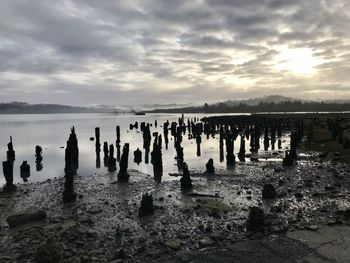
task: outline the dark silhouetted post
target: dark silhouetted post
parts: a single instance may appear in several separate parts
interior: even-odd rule
[[[10,161],[14,162],[15,160],[15,152],[13,147],[12,136],[10,136],[10,141],[7,145],[8,147],[7,156],[7,160]]]
[[[214,162],[212,158],[210,158],[206,164],[206,173],[210,174],[214,174],[215,173]]]
[[[154,178],[157,182],[161,182],[161,178],[163,173],[163,169],[162,154],[161,148],[162,138],[160,134],[158,137],[158,133],[155,133],[154,135],[155,139],[154,137],[153,149],[151,155],[151,162],[153,166]]]
[[[225,161],[224,160],[224,151],[223,147],[224,135],[223,127],[221,126],[220,125],[220,130],[219,145],[220,163],[221,162]]]
[[[197,135],[196,139],[197,149],[197,156],[201,156],[201,142],[202,140],[200,135]]]
[[[110,144],[109,149],[108,166],[108,171],[111,172],[115,172],[117,168],[116,167],[116,161],[117,161],[115,157],[114,159],[114,145],[112,144]]]
[[[101,128],[97,127],[95,129],[95,148],[96,154],[99,154],[101,150],[100,135],[100,129]]]
[[[138,147],[136,151],[134,151],[134,162],[138,164],[139,165],[142,161],[142,152]]]
[[[228,133],[226,139],[226,160],[227,166],[231,166],[235,164],[234,147],[233,135],[232,133]]]
[[[3,172],[6,182],[5,186],[3,188],[3,192],[9,192],[16,191],[17,187],[13,184],[13,162],[9,160],[5,161],[4,160],[2,164],[3,168]]]
[[[108,147],[108,142],[104,142],[103,148],[104,156],[104,166],[107,167],[108,165],[109,152]]]
[[[180,178],[181,188],[183,190],[188,190],[192,188],[192,181],[190,177],[189,170],[187,165],[184,161],[183,166],[183,174],[181,180]]]
[[[29,177],[30,177],[30,165],[26,162],[28,161],[23,161],[22,165],[20,167],[20,177],[24,180],[22,181],[27,182]]]
[[[121,182],[128,182],[130,176],[127,171],[128,169],[129,148],[129,143],[125,143],[124,145],[122,154],[120,162],[120,170],[118,174],[118,181]]]
[[[36,166],[36,171],[41,171],[43,169],[42,160],[43,160],[42,153],[42,147],[38,145],[37,144],[35,148]]]
[[[138,211],[139,218],[140,217],[146,216],[154,214],[154,210],[153,199],[152,195],[151,195],[147,193],[142,196],[141,205]]]
[[[71,133],[67,142],[67,145],[65,151],[65,180],[63,196],[63,201],[66,203],[75,201],[77,195],[74,191],[74,176],[76,175],[78,167],[79,157],[78,141],[76,136],[74,126],[71,130]]]
[[[238,156],[239,160],[243,162],[245,161],[245,152],[246,154],[245,147],[245,138],[242,134],[241,136],[240,144],[240,148]]]

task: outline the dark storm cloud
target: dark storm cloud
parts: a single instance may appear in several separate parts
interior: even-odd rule
[[[279,93],[292,96],[321,97],[336,97],[335,91],[341,91],[343,96],[350,97],[349,56],[350,37],[348,28],[350,7],[348,0],[310,0],[306,1],[290,0],[130,0],[111,1],[81,0],[48,1],[44,0],[29,1],[24,0],[0,0],[0,93],[3,101],[15,100],[77,104],[125,104],[160,103],[169,100],[181,102],[215,100],[263,95],[270,93]],[[306,62],[299,58],[305,74],[300,74],[295,61],[290,56],[279,58],[287,50],[307,50],[311,54]]]

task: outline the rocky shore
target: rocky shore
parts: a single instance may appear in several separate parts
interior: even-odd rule
[[[337,260],[338,253],[325,254],[317,250],[323,243],[318,246],[309,245],[304,233],[317,233],[329,228],[334,229],[345,228],[339,232],[349,231],[347,226],[350,222],[349,166],[340,162],[332,155],[325,156],[314,152],[299,153],[298,163],[293,167],[283,168],[280,161],[266,161],[246,163],[237,163],[235,167],[227,171],[216,171],[215,175],[206,174],[201,171],[191,172],[193,189],[186,192],[181,191],[179,177],[172,180],[156,183],[151,176],[135,170],[129,171],[130,178],[128,183],[117,183],[117,173],[86,175],[77,175],[75,181],[77,200],[70,204],[63,204],[62,197],[64,178],[59,178],[39,183],[18,185],[17,192],[11,194],[1,193],[0,198],[0,262],[233,262],[305,262],[325,262]],[[257,231],[247,231],[247,220],[252,207],[256,207],[263,212],[263,224]],[[138,210],[144,193],[152,194],[154,206],[154,215],[139,217]],[[46,215],[32,220],[27,219],[9,228],[9,217],[20,214],[31,215],[39,212]],[[268,199],[262,197],[267,184],[275,191]],[[340,262],[347,262],[339,258]]]

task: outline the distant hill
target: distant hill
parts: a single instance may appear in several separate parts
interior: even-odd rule
[[[248,99],[244,100],[230,100],[222,102],[223,103],[229,106],[233,106],[241,104],[249,105],[250,106],[257,105],[261,103],[278,103],[290,101],[303,101],[300,99],[282,96],[280,95],[268,95],[270,96],[266,96],[257,98]]]
[[[172,103],[168,103],[170,104],[145,104],[142,106],[140,107],[144,110],[160,109],[167,108],[180,108],[194,106],[192,103],[180,104]]]
[[[230,100],[211,104],[205,103],[203,106],[161,109],[157,109],[151,112],[160,113],[242,113],[265,112],[310,112],[333,111],[350,111],[350,101],[317,101],[303,100],[276,95],[266,96],[266,97],[243,100]]]
[[[0,114],[42,114],[65,113],[97,113],[112,112],[111,109],[88,107],[79,107],[71,106],[56,104],[30,104],[22,102],[12,102],[8,103],[0,103]]]

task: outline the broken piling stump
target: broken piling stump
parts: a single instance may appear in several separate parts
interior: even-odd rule
[[[30,165],[26,162],[28,161],[23,161],[22,165],[20,167],[20,177],[24,180],[22,181],[27,182],[29,177],[30,177]]]
[[[187,163],[185,161],[183,164],[183,174],[181,180],[180,178],[181,188],[183,190],[188,190],[192,188],[192,180],[191,180],[189,172]]]
[[[2,191],[5,192],[11,192],[16,191],[17,188],[16,185],[13,184],[13,162],[8,160],[9,161],[3,161],[2,166],[3,164],[3,172],[6,182],[5,186],[4,186]]]
[[[265,184],[262,191],[262,198],[265,199],[274,199],[278,196],[277,195],[274,185],[270,184]]]
[[[142,153],[140,149],[138,147],[136,151],[134,151],[134,162],[138,164],[139,165],[142,161]]]
[[[210,174],[214,174],[215,172],[214,162],[212,158],[210,158],[206,164],[206,173]]]
[[[122,154],[120,162],[120,170],[118,174],[118,181],[121,182],[128,182],[130,176],[127,171],[128,167],[129,149],[129,143],[125,143],[124,145]]]
[[[74,176],[76,175],[78,167],[78,163],[79,153],[77,137],[76,136],[74,126],[71,130],[71,133],[67,142],[67,145],[65,151],[65,182],[64,186],[63,199],[64,203],[72,202],[76,200],[77,195],[74,191]]]
[[[265,220],[264,211],[258,207],[252,207],[251,206],[246,224],[247,231],[256,232],[263,230],[264,224],[265,224]]]
[[[138,211],[139,218],[140,217],[146,216],[154,214],[154,211],[153,198],[151,194],[150,194],[147,193],[142,196],[141,205]]]

